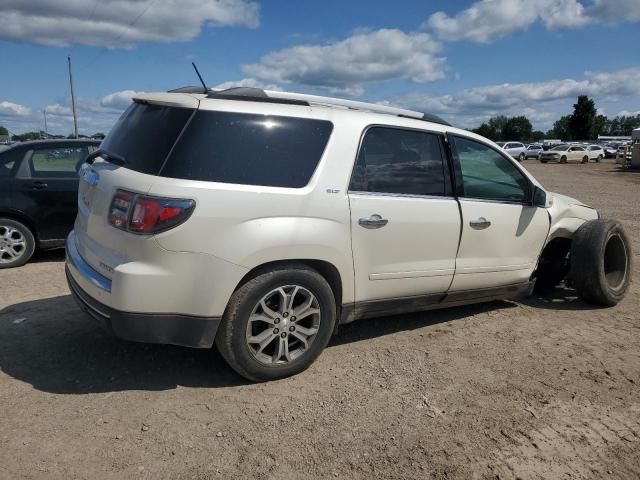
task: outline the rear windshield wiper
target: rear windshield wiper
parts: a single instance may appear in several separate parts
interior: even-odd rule
[[[107,161],[123,167],[127,163],[124,157],[108,152],[104,150],[98,149],[86,157],[85,162],[89,164],[93,163],[97,157],[101,157]]]

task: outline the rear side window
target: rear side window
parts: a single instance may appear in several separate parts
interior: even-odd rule
[[[100,148],[106,152],[122,157],[126,162],[125,167],[142,173],[157,175],[178,136],[182,130],[193,110],[189,109],[163,106],[150,104],[133,103],[122,115],[109,134],[102,143]]]
[[[24,156],[24,150],[20,148],[13,148],[11,149],[0,153],[0,177],[8,177],[13,175],[19,166]]]
[[[75,177],[80,166],[89,153],[87,146],[69,146],[67,147],[54,147],[34,150],[31,160],[32,177]]]
[[[363,139],[350,186],[351,191],[404,194],[411,195],[424,195],[445,196],[449,190],[448,186],[449,176],[446,172],[444,157],[439,136],[435,134],[411,130],[383,127],[373,127],[368,129]]]
[[[161,174],[166,177],[238,184],[297,188],[304,187],[309,181],[323,153],[332,130],[332,124],[327,121],[289,117],[209,111],[197,112],[177,144]]]

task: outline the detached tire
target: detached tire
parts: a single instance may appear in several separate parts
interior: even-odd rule
[[[302,264],[285,264],[262,272],[247,281],[234,292],[224,313],[215,341],[219,351],[232,369],[242,376],[253,381],[269,381],[297,374],[308,368],[324,349],[332,336],[336,319],[336,306],[333,291],[323,276],[316,271]]]
[[[32,256],[35,250],[35,239],[33,234],[29,228],[20,222],[6,218],[0,218],[0,269],[18,267],[27,263]]]
[[[632,252],[629,240],[620,222],[613,220],[598,219],[584,223],[577,231],[572,241],[571,256],[571,278],[579,295],[585,302],[597,305],[608,306],[613,306],[623,299],[631,282],[632,262]]]

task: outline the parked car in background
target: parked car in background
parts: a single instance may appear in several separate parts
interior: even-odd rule
[[[606,158],[616,158],[617,156],[617,149],[614,145],[608,144],[603,146],[604,156]]]
[[[577,161],[581,163],[587,163],[589,158],[587,150],[583,146],[564,144],[562,145],[558,145],[541,154],[540,159],[541,163],[547,163],[550,161],[556,161],[559,163],[567,163],[570,161]]]
[[[523,161],[526,157],[526,152],[527,148],[523,143],[517,142],[499,142],[498,145],[502,147],[509,155],[519,161]]]
[[[540,144],[532,144],[528,146],[527,146],[525,154],[525,159],[531,158],[535,158],[539,159],[540,156],[543,151],[543,146]]]
[[[605,152],[602,146],[600,145],[595,144],[587,146],[587,149],[589,160],[595,160],[596,162],[600,162],[605,156]]]
[[[36,249],[45,249],[62,247],[67,234],[71,231],[77,211],[78,169],[88,155],[97,149],[101,142],[86,140],[39,140],[15,144],[0,152],[0,269],[19,266],[27,262]]]
[[[256,381],[273,380],[301,372],[317,358],[339,325],[365,318],[529,295],[534,286],[551,288],[569,274],[580,298],[597,305],[616,305],[624,296],[631,280],[631,245],[619,221],[600,219],[597,211],[577,200],[546,191],[516,160],[484,137],[453,127],[433,115],[352,101],[248,88],[235,88],[210,93],[180,92],[139,94],[94,154],[82,165],[77,220],[67,240],[66,276],[71,292],[86,314],[127,340],[208,348],[215,344],[227,363],[243,377]]]

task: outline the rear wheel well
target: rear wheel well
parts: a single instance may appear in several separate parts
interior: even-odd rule
[[[241,280],[236,287],[235,291],[248,281],[263,273],[267,272],[276,267],[281,267],[289,265],[293,267],[302,265],[310,268],[318,272],[328,283],[334,295],[336,304],[336,310],[339,314],[342,302],[342,296],[343,292],[341,276],[337,268],[329,262],[320,260],[306,259],[293,259],[289,260],[275,261],[259,265],[250,270]]]

